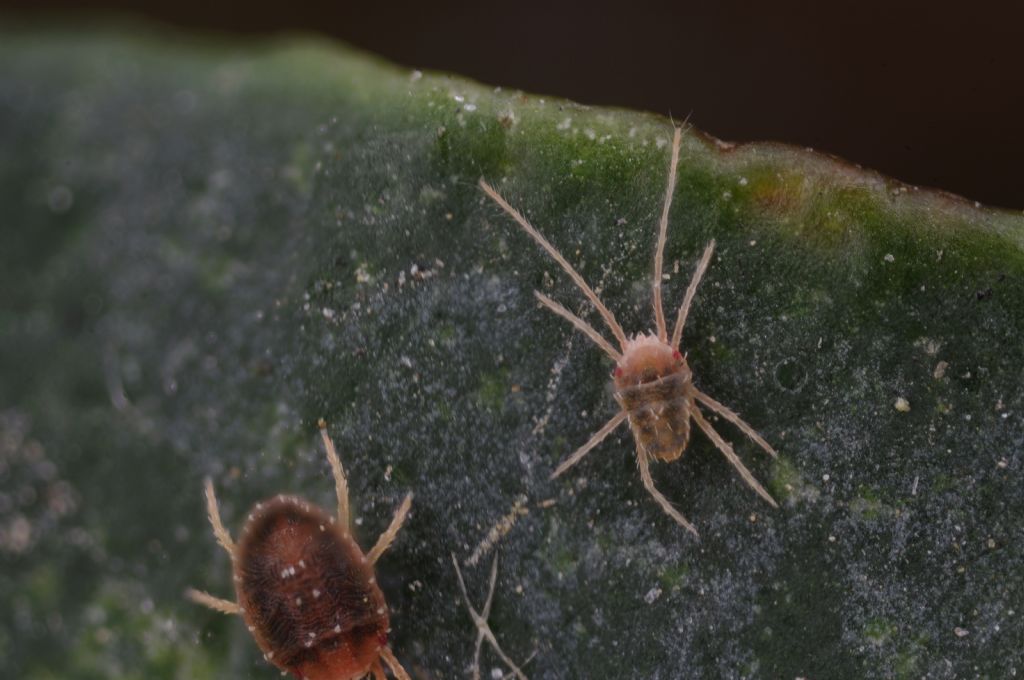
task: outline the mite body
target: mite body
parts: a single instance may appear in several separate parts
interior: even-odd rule
[[[612,375],[615,397],[621,410],[583,445],[561,463],[551,475],[554,479],[574,465],[625,421],[629,422],[636,444],[637,461],[643,483],[650,494],[675,521],[697,536],[696,528],[655,488],[649,466],[652,459],[668,462],[679,459],[689,443],[692,420],[727,458],[748,485],[775,508],[775,501],[742,463],[728,442],[721,437],[702,414],[698,404],[716,413],[733,424],[773,457],[777,455],[773,448],[748,424],[735,413],[698,389],[693,382],[693,374],[679,348],[687,316],[698,286],[711,260],[715,245],[713,239],[706,247],[685,294],[670,339],[663,310],[661,291],[663,259],[669,212],[675,187],[682,130],[675,128],[668,182],[659,227],[655,255],[652,293],[656,331],[628,338],[612,313],[557,249],[492,187],[481,178],[480,187],[510,216],[557,262],[595,307],[617,340],[618,349],[585,321],[538,290],[534,294],[545,307],[568,321],[603,350],[616,364]]]
[[[357,677],[364,673],[379,659],[381,646],[386,643],[389,619],[383,594],[375,582],[373,570],[355,541],[327,514],[295,497],[278,496],[255,510],[237,543],[238,557],[234,565],[237,601],[259,647],[278,667],[310,680]]]
[[[629,423],[640,447],[652,457],[665,462],[673,461],[680,457],[688,444],[690,433],[689,415],[693,399],[692,373],[678,351],[670,351],[670,347],[651,336],[642,336],[631,341],[623,355],[623,359],[613,373],[616,400],[628,417]]]
[[[389,618],[386,602],[375,578],[373,565],[394,539],[411,506],[411,494],[407,495],[387,530],[371,551],[365,555],[350,533],[347,483],[341,463],[321,420],[321,431],[334,476],[339,505],[337,518],[297,497],[280,495],[256,505],[249,516],[238,542],[234,543],[221,522],[211,480],[206,481],[207,509],[215,535],[232,559],[237,604],[191,589],[187,594],[193,601],[224,613],[241,615],[267,661],[297,677],[310,680],[351,680],[371,673],[379,680],[386,676],[379,660],[383,659],[397,678],[409,678],[387,646]]]

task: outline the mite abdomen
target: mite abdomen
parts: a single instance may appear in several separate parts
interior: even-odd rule
[[[354,540],[326,513],[300,499],[279,496],[256,507],[240,538],[235,566],[237,596],[246,622],[267,658],[278,667],[311,680],[357,677],[375,662],[386,639],[389,621],[385,600],[375,580],[371,566]]]
[[[680,370],[655,381],[622,388],[616,392],[616,398],[628,415],[629,423],[639,446],[652,457],[668,462],[679,458],[687,446],[690,433],[690,413],[691,403],[689,371]]]

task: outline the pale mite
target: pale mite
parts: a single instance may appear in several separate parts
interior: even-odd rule
[[[668,218],[675,186],[681,139],[681,128],[675,127],[667,187],[660,219],[655,255],[652,291],[656,333],[637,334],[628,339],[612,313],[558,250],[490,185],[483,178],[478,182],[482,190],[510,216],[562,267],[597,310],[615,337],[619,350],[585,321],[539,291],[534,293],[542,305],[569,322],[588,337],[616,362],[613,378],[615,398],[622,409],[585,443],[558,466],[550,478],[556,478],[578,462],[627,419],[635,439],[639,471],[646,489],[668,515],[696,536],[697,530],[655,487],[650,471],[650,460],[655,459],[668,462],[678,459],[689,444],[691,418],[735,468],[746,483],[772,506],[777,507],[776,502],[743,464],[729,443],[718,434],[699,409],[698,403],[729,421],[772,456],[778,454],[754,429],[731,410],[695,387],[685,356],[679,349],[686,318],[698,286],[710,262],[715,244],[714,239],[707,245],[687,289],[670,340],[663,311],[661,289],[664,247],[666,242]]]
[[[412,493],[407,494],[387,529],[369,552],[364,554],[351,534],[347,479],[323,419],[318,424],[334,478],[338,505],[336,518],[300,498],[280,495],[254,506],[239,540],[236,544],[221,521],[212,482],[208,477],[205,484],[208,517],[217,540],[232,558],[237,604],[191,588],[185,594],[196,603],[226,614],[241,615],[267,661],[302,680],[355,680],[371,673],[376,680],[386,680],[382,659],[398,680],[410,678],[386,643],[390,625],[387,605],[374,575],[374,564],[393,542],[411,507]]]

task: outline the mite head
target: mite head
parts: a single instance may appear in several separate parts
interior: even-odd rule
[[[670,375],[682,373],[688,378],[690,373],[684,356],[654,335],[641,335],[629,340],[624,352],[613,373],[615,385],[620,389],[654,382]]]

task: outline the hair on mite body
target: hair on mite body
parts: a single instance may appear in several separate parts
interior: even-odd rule
[[[668,515],[696,536],[697,530],[655,487],[650,470],[651,460],[670,462],[679,458],[689,443],[692,420],[736,469],[744,481],[774,508],[777,503],[743,464],[729,443],[718,434],[698,407],[703,406],[730,422],[773,457],[778,454],[754,429],[730,409],[696,388],[686,357],[679,349],[688,313],[700,282],[710,263],[715,244],[713,239],[706,247],[686,291],[670,338],[663,309],[661,291],[664,250],[667,238],[668,217],[675,188],[682,129],[675,126],[667,187],[660,218],[655,252],[652,294],[656,331],[627,337],[613,314],[558,250],[490,185],[483,178],[478,182],[482,190],[558,263],[597,310],[615,338],[618,348],[585,321],[541,292],[534,292],[541,304],[583,333],[617,363],[612,376],[615,398],[621,409],[582,446],[564,460],[551,475],[552,480],[577,463],[624,422],[628,421],[634,437],[640,476],[648,492]]]
[[[399,680],[410,678],[388,646],[389,616],[385,599],[375,579],[374,564],[393,542],[411,507],[412,493],[407,494],[388,527],[370,551],[365,555],[351,534],[347,479],[323,420],[318,424],[334,478],[338,505],[336,517],[298,497],[280,495],[256,505],[250,513],[238,543],[234,542],[221,521],[212,482],[208,477],[205,486],[208,516],[216,538],[232,559],[237,604],[191,588],[185,593],[192,601],[223,613],[241,615],[267,661],[298,678],[310,680],[353,680],[372,674],[375,680],[386,679],[381,659]]]

